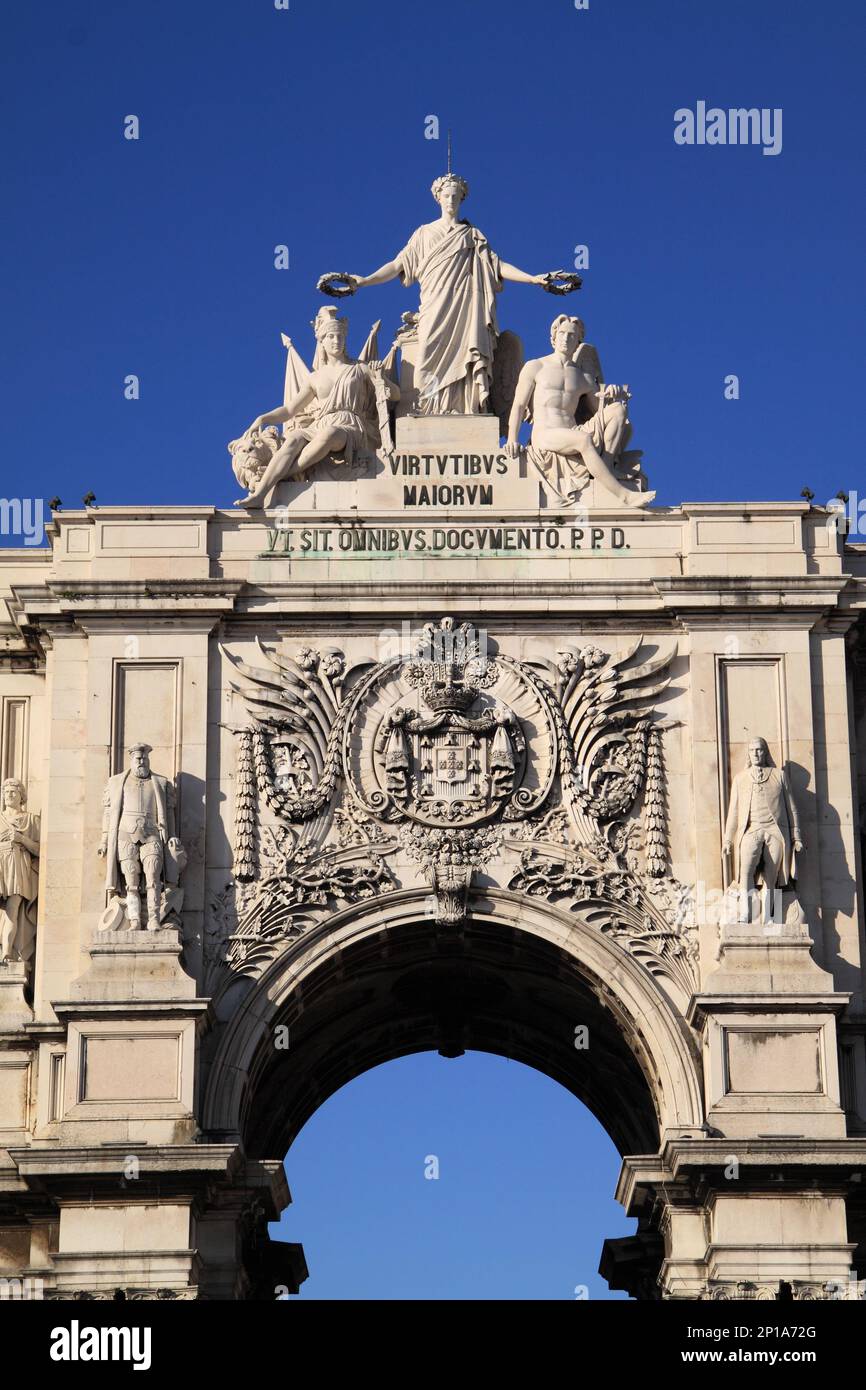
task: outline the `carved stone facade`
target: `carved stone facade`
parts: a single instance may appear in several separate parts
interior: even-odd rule
[[[321,490],[293,519],[287,552],[271,518],[203,508],[105,509],[57,516],[50,551],[2,553],[4,776],[27,786],[27,802],[3,813],[38,828],[39,868],[35,956],[0,966],[0,1123],[4,1274],[41,1279],[50,1298],[264,1298],[297,1288],[306,1271],[301,1247],[267,1241],[267,1225],[289,1201],[281,1160],[298,1130],[322,1099],[370,1065],[420,1048],[492,1050],[544,1069],[592,1107],[624,1154],[617,1196],[640,1223],[637,1236],[607,1243],[601,1265],[610,1282],[643,1298],[848,1298],[860,1271],[865,1209],[856,1179],[866,1156],[861,830],[847,728],[862,732],[866,556],[803,504],[710,505],[596,515],[597,546],[520,558],[467,549],[434,559],[409,545],[389,560],[343,546]],[[102,791],[123,781],[127,747],[145,740],[177,822],[159,833],[187,847],[182,896],[173,905],[149,932],[121,913],[94,851],[127,807]],[[739,913],[725,826],[751,834],[767,810],[759,795],[737,821],[734,791],[760,735],[798,822],[787,838],[803,846],[763,913]],[[591,1028],[593,1066],[576,1064],[575,1021]],[[388,528],[373,515],[345,525],[388,544]],[[853,765],[866,782],[866,747],[856,743]],[[545,515],[540,494],[533,526],[565,528]],[[284,1024],[288,1049],[272,1044]]]
[[[565,1086],[597,1115],[623,1156],[616,1196],[639,1224],[634,1236],[605,1242],[601,1268],[609,1283],[642,1299],[852,1298],[866,1261],[866,1026],[863,865],[866,794],[866,551],[809,502],[687,504],[656,509],[630,435],[628,387],[608,385],[575,317],[554,320],[550,354],[526,362],[517,336],[499,327],[494,301],[506,279],[571,294],[579,279],[563,272],[530,275],[499,259],[478,229],[458,216],[466,184],[451,172],[433,185],[441,221],[419,227],[397,258],[369,276],[325,275],[319,288],[337,296],[400,277],[425,293],[380,360],[375,326],[355,358],[333,308],[315,314],[316,356],[308,369],[288,338],[285,401],[230,444],[234,473],[248,494],[233,508],[143,505],[56,513],[45,549],[0,550],[0,1277],[38,1280],[53,1299],[271,1299],[297,1290],[307,1273],[301,1246],[269,1240],[267,1227],[290,1201],[282,1162],[301,1126],[333,1092],[370,1067],[419,1050],[486,1050],[536,1067]],[[578,1024],[593,1040],[586,1054],[574,1047]],[[532,409],[532,445],[519,436]]]
[[[464,921],[473,880],[482,870],[502,886],[530,894],[617,906],[604,930],[683,964],[697,955],[693,930],[660,904],[659,887],[666,863],[663,769],[654,703],[669,681],[653,679],[669,665],[673,650],[642,663],[639,640],[613,658],[595,646],[561,649],[554,661],[525,661],[481,650],[496,639],[448,616],[424,625],[408,653],[348,667],[342,650],[303,648],[290,657],[257,646],[267,665],[253,666],[222,651],[244,683],[233,688],[245,722],[234,727],[237,737],[234,857],[243,905],[234,934],[225,937],[225,961],[246,973],[271,958],[267,944],[299,933],[316,919],[315,909],[417,885],[419,871],[435,902],[435,920],[456,927]],[[545,827],[558,816],[557,853],[544,859]]]

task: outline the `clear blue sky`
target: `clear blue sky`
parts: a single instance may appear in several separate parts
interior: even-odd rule
[[[860,451],[864,289],[864,8],[858,0],[724,0],[593,0],[584,12],[568,0],[408,3],[403,0],[295,0],[282,12],[269,0],[147,0],[7,5],[2,42],[3,319],[1,496],[58,494],[71,507],[91,488],[101,503],[229,503],[236,493],[225,443],[282,396],[282,331],[310,358],[317,277],[326,270],[373,271],[436,213],[428,185],[445,167],[444,143],[424,140],[426,115],[454,128],[455,166],[472,185],[464,211],[505,258],[531,272],[571,265],[576,243],[590,246],[583,290],[566,303],[584,317],[610,379],[632,385],[635,435],[659,501],[798,497],[805,482],[823,503],[840,488],[866,494]],[[288,1170],[297,1201],[282,1231],[308,1244],[311,1296],[402,1295],[571,1298],[578,1282],[603,1297],[595,1271],[602,1237],[630,1229],[610,1199],[618,1165],[612,1148],[582,1106],[547,1079],[503,1060],[472,1055],[456,1062],[418,1056],[375,1070],[330,1100],[299,1136]],[[783,109],[783,152],[767,158],[758,147],[678,147],[673,138],[675,109],[697,104]],[[563,305],[534,288],[509,285],[500,300],[500,323],[522,334],[528,354],[546,350],[549,321]],[[349,305],[352,347],[381,316],[383,344],[416,294],[394,285],[361,292]],[[439,1183],[422,1178],[426,1153],[442,1159]],[[290,270],[274,269],[274,245],[289,246]],[[123,399],[126,375],[140,377],[140,400]],[[123,139],[124,117],[139,117],[140,140]],[[726,375],[739,376],[740,399],[724,399]]]
[[[300,1296],[325,1299],[522,1299],[572,1300],[616,1298],[597,1271],[604,1238],[631,1234],[636,1225],[612,1198],[620,1159],[611,1141],[583,1105],[557,1083],[518,1062],[475,1052],[449,1060],[427,1052],[373,1068],[330,1098],[308,1122],[290,1150],[286,1171],[294,1200],[273,1232],[278,1238],[303,1241],[311,1274]],[[424,1176],[436,1170],[429,1158],[438,1160],[438,1178]]]
[[[7,459],[26,460],[29,486],[73,505],[92,487],[101,502],[230,502],[236,494],[225,443],[282,396],[282,330],[309,354],[318,275],[330,269],[369,272],[397,252],[415,226],[436,216],[428,185],[445,166],[444,143],[424,140],[424,117],[433,113],[454,130],[455,166],[472,185],[464,210],[506,258],[531,272],[571,264],[576,243],[591,248],[584,289],[566,302],[583,315],[610,379],[632,385],[634,430],[660,501],[797,497],[805,481],[820,500],[857,486],[864,293],[863,71],[866,12],[858,0],[724,0],[591,0],[588,12],[565,0],[522,2],[291,0],[288,12],[265,0],[42,1],[5,7],[3,54],[3,420]],[[674,110],[702,100],[721,106],[783,108],[783,153],[767,158],[758,147],[680,147],[673,142]],[[548,325],[563,304],[533,287],[508,285],[500,300],[500,322],[522,334],[528,353],[546,349]],[[380,316],[385,337],[418,294],[393,285],[361,292],[350,302],[353,347]],[[730,372],[740,377],[740,400],[725,401],[722,383]],[[141,399],[124,401],[123,379],[140,376]],[[290,270],[273,268],[276,244],[289,245]],[[140,118],[139,141],[122,138],[127,114]]]

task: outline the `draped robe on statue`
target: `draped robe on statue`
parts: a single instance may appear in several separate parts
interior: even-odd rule
[[[415,378],[419,390],[418,409],[422,414],[479,413],[486,409],[490,390],[493,357],[498,334],[495,297],[502,288],[500,260],[480,231],[464,220],[449,228],[439,221],[419,227],[396,258],[404,286],[418,282],[421,288]]]
[[[5,839],[0,842],[0,910],[9,898],[20,898],[11,946],[20,959],[28,961],[34,952],[36,924],[36,905],[38,890],[37,860],[24,845]],[[39,816],[24,811],[16,812],[9,809],[0,810],[0,832],[18,831],[38,844],[40,839]]]
[[[340,373],[317,413],[315,424],[317,429],[326,424],[344,430],[347,437],[343,450],[335,457],[350,465],[358,453],[375,452],[381,443],[376,417],[377,408],[375,386],[369,370],[363,363],[353,362]]]

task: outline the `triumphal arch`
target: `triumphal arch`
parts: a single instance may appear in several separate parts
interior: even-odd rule
[[[584,326],[572,311],[577,276],[513,267],[461,213],[466,184],[449,174],[433,186],[440,214],[371,275],[325,274],[310,295],[311,326],[286,339],[284,403],[242,425],[258,402],[238,403],[238,436],[228,447],[239,494],[235,506],[103,506],[53,513],[46,547],[0,551],[0,1276],[37,1280],[51,1298],[272,1299],[306,1277],[304,1250],[269,1238],[268,1227],[290,1200],[282,1161],[300,1127],[335,1090],[372,1065],[419,1050],[486,1050],[530,1064],[562,1083],[597,1115],[623,1155],[617,1196],[638,1227],[600,1252],[608,1283],[646,1300],[851,1297],[866,1256],[862,825],[866,780],[866,551],[835,514],[804,500],[654,506],[649,475],[665,467],[632,447],[631,391],[601,366],[604,324]],[[550,340],[524,344],[502,324],[500,305],[551,292]],[[397,278],[421,292],[380,349],[375,286]]]

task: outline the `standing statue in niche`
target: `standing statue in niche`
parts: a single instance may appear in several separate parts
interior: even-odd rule
[[[143,873],[146,889],[148,930],[157,930],[180,906],[178,879],[186,863],[186,854],[175,834],[175,793],[171,780],[152,772],[149,759],[152,749],[147,743],[136,743],[129,748],[130,768],[108,779],[103,800],[102,839],[97,852],[106,859],[106,889],[115,898],[124,888],[126,915],[131,929],[142,927],[140,884]]]
[[[494,354],[498,337],[496,298],[505,281],[537,285],[558,294],[580,287],[580,277],[560,271],[531,275],[500,259],[481,231],[459,216],[461,204],[469,193],[467,181],[450,172],[436,179],[430,191],[440,208],[440,218],[417,229],[397,256],[369,275],[322,276],[318,287],[331,294],[328,282],[343,278],[349,287],[336,293],[353,293],[357,288],[382,284],[399,277],[406,287],[418,282],[421,290],[417,324],[416,379],[419,392],[417,411],[422,414],[475,414],[489,411]]]
[[[30,960],[35,942],[35,911],[38,892],[37,865],[39,854],[39,817],[26,811],[26,789],[20,780],[14,777],[4,780],[0,797],[0,963]]]
[[[757,736],[748,743],[748,767],[734,777],[725,829],[724,852],[726,857],[733,855],[734,876],[737,881],[743,920],[749,920],[751,895],[762,883],[764,888],[762,917],[765,923],[771,919],[774,889],[789,886],[796,876],[796,854],[804,848],[797,809],[786,772],[769,765],[769,749],[765,739]]]

